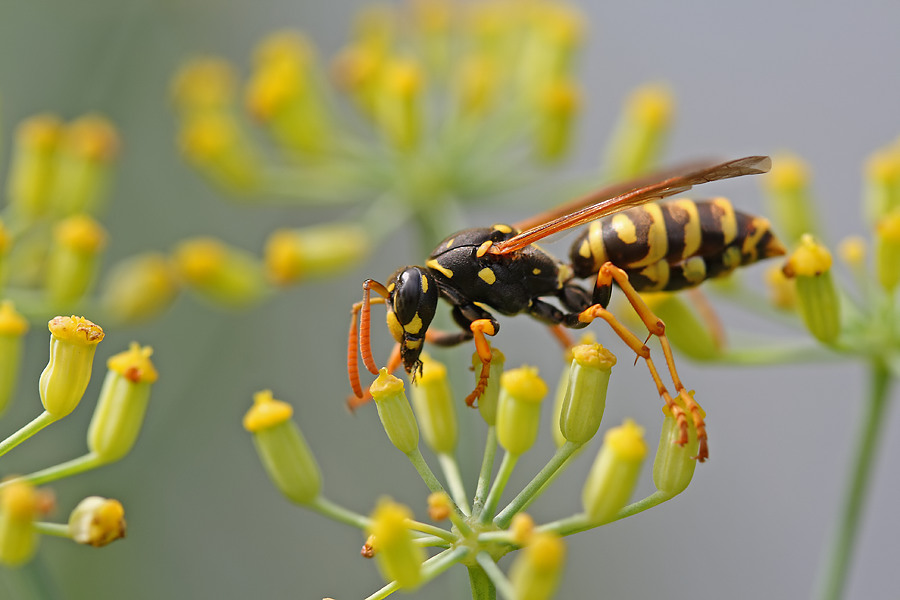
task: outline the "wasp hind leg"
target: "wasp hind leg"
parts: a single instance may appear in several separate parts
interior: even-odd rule
[[[670,344],[665,334],[665,325],[650,309],[630,282],[627,273],[611,263],[607,262],[600,268],[593,296],[595,303],[579,313],[567,316],[567,327],[574,321],[581,323],[589,323],[598,318],[606,321],[615,332],[637,355],[645,360],[660,396],[681,430],[680,444],[687,444],[689,437],[689,432],[686,411],[690,414],[699,442],[698,460],[702,462],[708,457],[707,436],[703,411],[684,386],[678,374]],[[670,395],[651,358],[649,348],[611,313],[605,307],[604,301],[608,304],[613,280],[622,290],[635,312],[645,325],[650,334],[656,336],[660,341],[669,374],[675,387],[676,395],[680,400],[680,404]]]

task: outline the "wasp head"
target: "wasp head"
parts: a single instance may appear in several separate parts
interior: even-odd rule
[[[387,323],[392,336],[400,345],[401,358],[406,372],[414,376],[421,368],[420,355],[427,330],[434,316],[439,296],[437,284],[426,268],[415,266],[408,266],[400,269],[391,277],[387,286],[389,297],[387,304]]]

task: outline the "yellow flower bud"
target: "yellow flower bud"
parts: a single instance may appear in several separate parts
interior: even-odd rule
[[[421,102],[423,83],[423,74],[420,65],[411,59],[393,59],[386,64],[380,77],[380,81],[374,99],[375,120],[384,135],[393,146],[401,150],[411,150],[418,144],[422,129]]]
[[[524,366],[504,372],[501,378],[501,390],[497,415],[497,431],[499,444],[512,455],[520,455],[530,449],[536,440],[540,421],[540,405],[548,390],[546,384],[538,375],[536,368]]]
[[[881,285],[887,292],[892,292],[900,281],[900,206],[879,219],[875,228],[875,243],[874,254],[876,274]]]
[[[565,559],[565,545],[558,535],[548,532],[535,534],[528,545],[521,552],[510,569],[510,582],[516,593],[515,597],[519,600],[547,600],[552,598],[558,586]]]
[[[457,99],[460,112],[465,115],[479,115],[484,113],[494,106],[499,89],[500,79],[500,74],[496,64],[488,55],[475,55],[469,57],[462,62],[455,82]]]
[[[34,527],[34,521],[38,512],[39,494],[30,483],[22,481],[15,481],[0,489],[0,565],[8,567],[17,567],[28,561],[34,554],[37,548],[39,537]]]
[[[383,577],[387,581],[396,581],[401,588],[408,590],[416,589],[422,581],[421,568],[425,558],[424,550],[415,544],[406,522],[414,517],[408,508],[388,499],[381,499],[372,514],[369,532],[374,538],[373,542],[376,560]]]
[[[582,492],[582,501],[585,514],[593,522],[601,523],[611,520],[626,505],[634,490],[647,449],[643,436],[643,429],[633,421],[628,419],[620,426],[609,430],[604,437],[604,442],[590,471]]]
[[[695,458],[699,452],[699,442],[694,428],[689,426],[688,441],[684,446],[680,444],[682,431],[675,418],[670,414],[666,414],[662,425],[659,444],[653,466],[652,476],[657,489],[672,496],[676,495],[684,491],[691,481],[697,462]]]
[[[156,370],[150,359],[152,348],[139,346],[134,341],[128,350],[113,356],[107,362],[108,369],[88,431],[87,441],[89,449],[106,463],[118,460],[128,453],[133,446],[140,431],[149,400],[151,385],[159,378]]]
[[[177,246],[173,254],[174,265],[182,279],[190,288],[215,303],[229,307],[245,307],[259,300],[267,289],[262,265],[250,254],[229,246],[214,238],[208,237],[201,237],[183,241]]]
[[[369,390],[375,402],[380,420],[392,444],[405,454],[412,452],[418,448],[419,434],[417,422],[404,390],[404,384],[401,380],[388,373],[386,369],[382,368],[377,379],[372,384]]]
[[[233,66],[225,60],[215,57],[203,57],[192,60],[181,67],[174,79],[172,85],[172,97],[178,109],[185,113],[211,111],[217,111],[229,105],[233,100],[236,87],[236,77]]]
[[[782,267],[776,265],[767,269],[764,274],[764,279],[769,291],[769,296],[774,306],[780,309],[787,310],[794,309],[797,305],[797,300],[796,287],[793,281],[784,274]]]
[[[500,382],[505,362],[505,357],[501,351],[495,347],[491,347],[491,362],[488,383],[484,391],[478,401],[478,410],[485,422],[490,426],[494,426],[496,423],[500,392],[501,386]],[[473,353],[472,358],[473,367],[476,378],[480,375],[481,365],[481,361],[477,353]]]
[[[10,206],[17,215],[30,219],[46,214],[55,166],[55,156],[62,129],[62,122],[55,115],[43,114],[28,118],[20,124],[16,133],[16,141],[7,180],[7,190]]]
[[[545,84],[539,99],[539,118],[537,146],[539,157],[548,160],[554,160],[562,157],[571,145],[571,137],[574,121],[581,104],[580,93],[575,83],[563,77]]]
[[[81,400],[91,376],[92,364],[97,345],[105,337],[102,328],[83,317],[73,317],[58,316],[48,322],[48,326],[51,333],[50,352],[50,360],[41,375],[39,385],[40,395],[45,411],[57,419],[67,416]]]
[[[515,514],[510,524],[509,530],[511,534],[513,542],[518,545],[523,546],[527,545],[531,540],[535,531],[535,523],[532,517],[528,513],[520,512]]]
[[[616,363],[616,356],[599,344],[582,344],[572,348],[573,357],[570,368],[567,389],[560,412],[558,427],[562,435],[566,440],[582,445],[593,438],[599,428],[605,408],[607,389],[612,368]]]
[[[831,256],[827,248],[817,243],[812,236],[806,235],[801,238],[800,246],[789,256],[783,269],[785,276],[795,279],[798,299],[801,314],[808,329],[815,337],[824,343],[834,342],[840,332],[841,321],[839,300],[831,272]]]
[[[245,429],[253,434],[254,445],[266,471],[281,493],[291,501],[301,505],[310,503],[319,496],[322,486],[322,475],[316,460],[298,426],[291,419],[293,409],[288,403],[273,399],[271,391],[265,390],[254,395],[254,405],[246,414],[243,422]]]
[[[260,184],[261,170],[259,160],[254,151],[252,143],[247,139],[234,115],[224,112],[210,112],[191,115],[183,124],[179,136],[179,147],[188,160],[204,175],[225,190],[237,193],[251,193],[257,190]]]
[[[443,491],[430,493],[427,500],[429,517],[435,522],[439,522],[449,518],[453,511],[453,504],[448,494]]]
[[[177,277],[172,266],[161,253],[148,252],[123,259],[112,267],[105,281],[101,297],[101,303],[105,310],[117,321],[131,323],[147,320],[158,315],[172,304],[179,290]]]
[[[21,361],[24,336],[28,328],[28,323],[15,309],[11,300],[0,301],[0,416],[7,409],[15,391]]]
[[[900,146],[895,144],[878,150],[870,157],[866,166],[866,172],[864,198],[867,216],[872,224],[896,209],[900,208]]]
[[[658,83],[649,83],[639,87],[628,96],[608,150],[606,171],[612,179],[618,180],[632,178],[645,172],[655,165],[667,138],[674,112],[674,100],[671,90],[665,85]]]
[[[763,179],[769,200],[769,211],[774,217],[774,222],[785,232],[788,243],[797,243],[804,234],[819,232],[819,227],[811,192],[809,166],[797,156],[789,154],[782,154],[773,159],[772,168],[768,176]]]
[[[83,499],[70,514],[68,522],[69,535],[76,543],[98,547],[105,546],[114,541],[125,537],[126,525],[123,506],[118,500],[105,498],[97,496],[91,496]]]
[[[54,213],[65,216],[80,213],[94,213],[103,205],[111,171],[111,165],[118,153],[119,141],[115,127],[106,118],[96,115],[86,115],[77,119],[66,126],[56,157],[56,163],[50,199]]]
[[[332,277],[357,265],[364,259],[371,247],[370,235],[364,226],[347,223],[339,223],[298,229],[280,229],[273,232],[266,241],[265,258],[266,271],[271,281],[282,285],[294,283],[310,278]]]
[[[54,243],[52,247],[46,273],[46,288],[52,303],[56,306],[64,306],[77,301],[85,294],[94,279],[98,265],[98,256],[106,241],[106,233],[100,224],[86,214],[78,214],[64,219],[58,223],[54,230]]]
[[[426,354],[421,354],[423,366],[422,372],[411,388],[411,400],[426,443],[436,454],[449,454],[455,449],[457,441],[457,422],[455,406],[449,385],[446,367]]]

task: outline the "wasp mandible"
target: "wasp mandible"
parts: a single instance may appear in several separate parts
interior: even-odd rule
[[[688,432],[685,410],[690,413],[700,441],[699,461],[707,457],[705,426],[700,408],[679,379],[663,322],[655,316],[638,294],[647,291],[674,291],[698,285],[706,279],[723,276],[738,267],[786,253],[765,219],[737,212],[725,198],[702,201],[680,199],[658,204],[649,202],[677,195],[701,183],[767,172],[772,162],[765,156],[751,156],[722,163],[701,164],[602,189],[516,226],[502,225],[461,230],[441,241],[423,265],[398,268],[385,285],[371,279],[364,281],[362,301],[353,305],[348,346],[348,374],[356,397],[362,398],[357,361],[357,346],[368,371],[378,374],[370,346],[370,304],[386,303],[388,328],[399,346],[399,359],[392,359],[414,377],[423,367],[419,358],[425,341],[446,347],[474,339],[482,367],[476,387],[465,401],[471,407],[484,391],[488,379],[491,351],[486,336],[497,335],[500,325],[488,309],[510,316],[525,313],[552,326],[580,329],[598,318],[607,322],[615,332],[647,364],[662,400],[680,423],[685,444]],[[649,348],[606,309],[615,281],[651,334],[659,338],[669,374],[684,409],[669,394],[650,356]],[[550,235],[589,223],[571,247],[569,264],[559,260],[532,244]],[[449,302],[459,332],[428,331],[440,297]],[[590,291],[575,280],[593,277],[595,283]],[[561,309],[545,300],[556,297]]]

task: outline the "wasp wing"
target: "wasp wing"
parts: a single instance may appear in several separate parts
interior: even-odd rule
[[[542,222],[535,225],[531,219],[520,224],[521,233],[509,239],[494,245],[489,251],[493,254],[509,254],[553,234],[635,206],[681,193],[703,183],[742,176],[768,172],[772,163],[768,156],[750,156],[721,163],[692,166],[604,188],[568,203],[548,214],[541,215]]]

